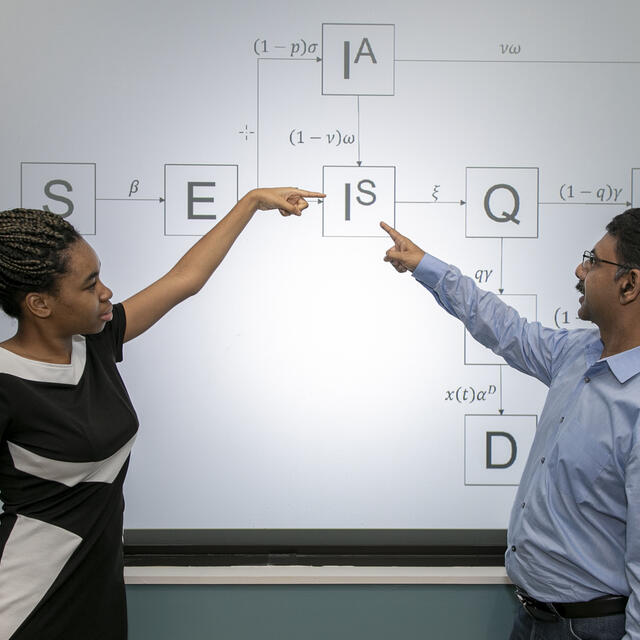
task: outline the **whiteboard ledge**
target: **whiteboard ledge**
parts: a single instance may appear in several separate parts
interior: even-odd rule
[[[504,567],[369,567],[335,566],[314,567],[310,566],[238,566],[216,567],[183,567],[160,566],[156,567],[125,567],[125,583],[129,585],[152,584],[211,584],[215,585],[256,584],[453,584],[511,584]]]

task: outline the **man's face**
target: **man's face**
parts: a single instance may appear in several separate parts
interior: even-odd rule
[[[575,273],[579,280],[576,289],[583,294],[579,299],[580,307],[577,314],[580,319],[593,322],[599,326],[609,318],[616,313],[619,303],[615,275],[619,267],[597,260],[598,259],[614,262],[619,262],[617,254],[616,239],[608,233],[592,249],[597,258],[594,264],[585,266],[581,262],[577,267]]]

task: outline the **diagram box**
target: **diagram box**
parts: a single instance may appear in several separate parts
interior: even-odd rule
[[[518,485],[534,438],[537,426],[537,415],[471,415],[465,416],[464,434],[465,464],[465,485]]]
[[[632,203],[631,206],[635,208],[640,207],[640,168],[632,168],[631,192],[632,196],[631,199]]]
[[[384,221],[395,228],[395,167],[391,166],[368,167],[364,166],[323,166],[323,192],[328,196],[323,203],[323,237],[386,237],[386,233],[379,226],[379,221]]]
[[[505,364],[504,359],[496,355],[489,349],[478,342],[464,329],[464,363],[470,365],[498,365]],[[518,312],[520,316],[527,318],[531,323],[537,320],[537,294],[511,294],[500,296],[503,302],[514,308]]]
[[[345,24],[323,23],[322,28],[322,95],[393,95],[395,82],[395,26],[391,24]]]
[[[490,237],[537,238],[539,227],[539,168],[503,167],[466,167],[466,206],[465,233],[466,237]]]
[[[238,165],[208,164],[165,164],[165,235],[204,235],[238,202]]]
[[[75,227],[81,235],[96,235],[96,163],[60,163],[38,162],[21,162],[21,207],[29,209],[41,209],[60,215]]]

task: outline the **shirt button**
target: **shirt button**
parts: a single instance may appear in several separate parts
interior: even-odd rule
[[[545,457],[542,457],[540,461],[541,461],[541,464],[544,464],[545,461]]]
[[[516,551],[516,547],[514,544],[511,548],[511,551],[514,552]]]
[[[522,501],[521,508],[525,509],[523,508],[525,508],[525,504],[527,503],[523,502]]]
[[[587,376],[586,375],[584,379],[585,383],[589,383],[590,382],[590,378]]]
[[[563,423],[565,418],[563,415],[560,419],[560,423]]]

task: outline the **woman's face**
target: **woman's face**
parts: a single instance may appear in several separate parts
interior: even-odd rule
[[[49,296],[49,303],[52,311],[51,318],[56,324],[56,332],[63,337],[78,334],[91,334],[100,332],[112,317],[112,306],[110,302],[112,291],[103,284],[99,277],[100,263],[95,252],[87,242],[80,238],[69,247],[68,254],[67,272],[57,280],[57,291]]]

